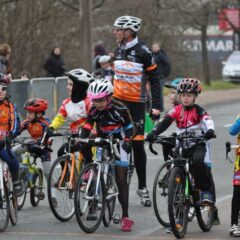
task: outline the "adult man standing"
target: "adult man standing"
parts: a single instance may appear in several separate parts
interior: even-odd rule
[[[154,42],[152,45],[152,49],[153,55],[159,71],[161,80],[160,83],[160,90],[161,94],[160,103],[160,111],[163,112],[164,110],[164,103],[163,92],[163,88],[164,82],[166,78],[170,73],[171,67],[170,62],[165,51],[162,48],[161,50],[161,46],[160,42]]]
[[[141,26],[141,19],[131,16],[121,16],[114,21],[114,35],[119,46],[115,52],[114,71],[115,72],[114,79],[114,97],[124,103],[128,108],[131,114],[133,121],[137,127],[137,133],[133,140],[132,144],[134,155],[134,159],[138,180],[138,188],[137,193],[141,198],[141,203],[145,206],[151,206],[151,202],[146,185],[146,153],[144,147],[144,126],[145,112],[146,90],[145,88],[146,84],[146,79],[149,79],[151,87],[152,97],[152,107],[151,114],[152,118],[157,119],[160,117],[160,76],[157,70],[157,66],[150,50],[145,44],[138,40],[137,33]]]

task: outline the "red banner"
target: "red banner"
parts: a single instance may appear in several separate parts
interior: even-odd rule
[[[225,8],[226,9],[222,9],[219,13],[218,18],[219,22],[218,20],[219,29],[222,30],[226,31],[228,30],[232,30],[233,28],[231,25],[231,24],[235,26],[234,27],[239,28],[240,28],[240,16],[239,18],[240,13],[240,9],[232,8],[231,9]]]

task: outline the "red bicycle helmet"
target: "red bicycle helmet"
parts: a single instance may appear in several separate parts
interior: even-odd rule
[[[24,105],[24,109],[30,111],[32,111],[38,113],[46,111],[48,107],[48,102],[46,100],[38,98],[34,99],[31,99],[27,100],[25,104]]]
[[[178,84],[177,88],[177,92],[180,93],[192,93],[196,94],[196,95],[201,93],[202,87],[201,88],[201,83],[198,79],[188,78],[184,78],[184,80],[183,78],[179,84]]]

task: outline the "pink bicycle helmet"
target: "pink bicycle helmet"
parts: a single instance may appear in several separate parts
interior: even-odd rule
[[[112,94],[113,92],[113,87],[112,83],[108,80],[102,79],[98,79],[91,83],[88,89],[88,97],[91,99],[98,99],[103,98]]]

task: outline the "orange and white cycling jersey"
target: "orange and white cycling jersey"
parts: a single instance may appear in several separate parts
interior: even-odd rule
[[[113,96],[119,99],[132,102],[146,102],[146,80],[148,79],[150,82],[152,87],[151,91],[152,91],[153,104],[157,110],[159,107],[160,97],[159,76],[155,62],[151,52],[147,46],[136,38],[124,46],[120,46],[115,52],[114,71],[115,73],[114,78],[114,92]]]

